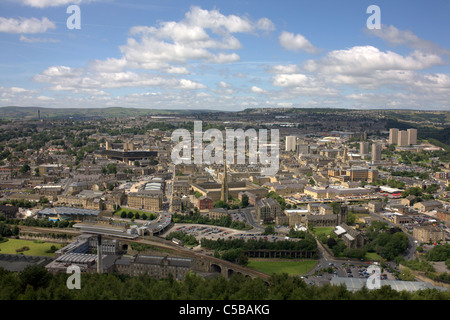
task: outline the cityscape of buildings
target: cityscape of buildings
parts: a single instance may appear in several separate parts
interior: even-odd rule
[[[2,157],[0,171],[1,212],[5,219],[19,219],[20,238],[29,239],[36,233],[44,240],[51,240],[50,236],[33,228],[29,221],[71,222],[70,240],[59,241],[62,247],[43,263],[50,273],[64,272],[70,265],[76,265],[84,272],[116,273],[134,276],[145,274],[160,280],[170,274],[180,282],[190,271],[205,277],[239,273],[255,277],[270,276],[238,263],[218,258],[212,250],[202,246],[202,239],[229,241],[234,239],[263,241],[269,243],[300,242],[291,232],[305,232],[314,235],[318,244],[316,249],[251,249],[244,252],[247,258],[267,258],[316,259],[317,265],[306,274],[298,274],[310,285],[345,284],[348,290],[356,290],[360,283],[345,281],[355,274],[347,271],[348,264],[383,263],[385,281],[399,280],[398,266],[393,259],[379,254],[375,258],[347,256],[366,249],[370,242],[368,231],[376,220],[385,224],[387,229],[407,235],[408,250],[400,254],[408,261],[421,258],[420,247],[427,250],[447,244],[450,236],[449,176],[450,166],[441,147],[418,139],[418,129],[401,130],[382,127],[382,115],[375,121],[369,121],[375,112],[359,117],[353,116],[328,115],[340,119],[328,128],[313,131],[308,124],[322,121],[323,114],[309,115],[309,123],[295,119],[304,115],[277,110],[273,115],[270,109],[249,114],[226,114],[227,121],[215,120],[216,114],[174,115],[168,118],[146,117],[124,117],[119,119],[67,120],[42,119],[40,112],[38,120],[17,120],[3,122],[0,127],[1,132],[7,132],[11,126],[23,128],[2,142]],[[199,119],[220,130],[263,125],[280,130],[279,171],[273,176],[261,176],[261,164],[251,165],[226,162],[222,164],[173,164],[171,160],[172,130]],[[421,277],[410,283],[405,281],[399,290],[416,290],[424,286],[447,290],[449,284]],[[18,270],[25,265],[12,262],[11,257],[0,252],[0,266]],[[340,131],[336,126],[344,127],[350,121],[355,129],[358,123],[364,123],[359,131]],[[197,245],[188,246],[180,233],[196,238]],[[342,243],[342,251],[337,255],[328,239]],[[330,232],[327,239],[319,238],[314,230],[326,229]],[[359,281],[366,281],[369,275],[362,273],[356,275]],[[260,122],[258,118],[267,118],[269,113],[274,122]],[[201,217],[205,222],[190,222],[191,217]],[[407,157],[419,157],[413,162],[403,163]],[[327,279],[323,274],[331,265],[332,269]],[[218,221],[229,221],[235,224],[222,225]],[[445,275],[448,271],[445,266],[439,265]],[[43,141],[35,140],[39,134]],[[154,247],[164,248],[163,253]]]

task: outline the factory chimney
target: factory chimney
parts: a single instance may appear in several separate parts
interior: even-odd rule
[[[102,272],[102,249],[101,238],[101,234],[98,234],[97,241],[98,239],[97,246],[97,256],[98,254],[97,261],[97,273],[101,274]]]

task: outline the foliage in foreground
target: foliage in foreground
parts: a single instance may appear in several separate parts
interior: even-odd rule
[[[10,272],[0,268],[0,300],[33,300],[37,299],[48,300],[228,300],[311,300],[315,299],[328,300],[450,300],[450,292],[441,292],[435,289],[428,289],[415,292],[398,292],[385,285],[379,290],[369,290],[365,288],[357,292],[347,291],[344,286],[334,286],[326,285],[321,287],[308,285],[298,278],[286,275],[273,275],[269,280],[269,284],[258,278],[254,279],[240,275],[234,275],[228,280],[220,276],[206,279],[192,273],[187,275],[184,281],[177,281],[170,277],[161,280],[157,280],[145,275],[136,277],[114,274],[82,274],[81,281],[81,289],[69,290],[66,286],[68,274],[60,273],[55,275],[47,272],[43,266],[29,266],[22,272]]]

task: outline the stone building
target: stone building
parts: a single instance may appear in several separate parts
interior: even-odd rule
[[[153,190],[149,191],[132,192],[128,193],[127,202],[127,206],[131,208],[141,209],[153,211],[160,211],[162,206],[163,199],[163,195],[162,191],[158,190]]]
[[[334,232],[338,235],[338,237],[342,239],[347,247],[352,249],[361,248],[366,244],[367,238],[360,232],[352,228],[345,223],[344,223],[337,226]]]
[[[282,212],[280,204],[275,199],[271,198],[264,198],[266,199],[262,199],[257,202],[255,207],[258,220],[263,220],[270,217],[276,219],[281,213]]]
[[[321,215],[323,214],[311,215],[306,215],[306,224],[308,228],[321,227],[328,227],[335,226],[339,225],[343,223],[347,223],[348,213],[348,206],[340,206],[338,214],[329,214]]]
[[[432,243],[445,240],[445,231],[442,229],[438,227],[430,225],[426,225],[428,226],[420,226],[414,227],[413,232],[413,237],[419,241],[422,242],[428,243]]]
[[[172,274],[175,280],[182,281],[187,273],[192,269],[193,259],[187,258],[163,256],[143,255],[135,255],[137,256],[129,257],[123,256],[115,262],[115,269],[118,273],[125,274],[132,276],[138,276],[144,274],[146,274],[157,279],[165,278],[171,274]]]

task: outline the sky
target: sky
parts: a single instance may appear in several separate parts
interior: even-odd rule
[[[0,5],[0,106],[27,106],[61,108],[120,107],[159,109],[191,109],[237,111],[249,108],[317,108],[450,110],[450,0],[415,1],[411,0],[315,0],[184,1],[180,0],[153,1],[149,0],[1,0]],[[373,4],[378,10],[369,10]]]

